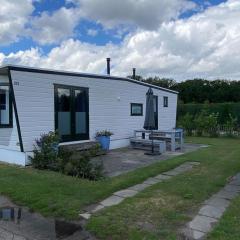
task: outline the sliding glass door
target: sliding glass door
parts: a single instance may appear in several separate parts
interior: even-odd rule
[[[55,127],[61,137],[62,142],[63,141],[89,140],[89,106],[88,89],[86,88],[77,87],[61,85],[55,85]]]

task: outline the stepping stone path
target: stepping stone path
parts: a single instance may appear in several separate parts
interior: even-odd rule
[[[233,177],[229,183],[222,189],[218,193],[214,194],[211,198],[204,202],[203,206],[201,208],[198,213],[191,222],[188,223],[186,227],[183,231],[185,238],[191,240],[200,240],[205,238],[206,236],[213,228],[222,216],[225,211],[229,205],[231,200],[240,194],[240,173]]]
[[[158,175],[154,177],[151,177],[146,180],[140,184],[135,185],[126,189],[115,192],[112,196],[109,197],[93,207],[91,207],[85,212],[80,214],[81,217],[87,220],[91,217],[92,214],[107,207],[108,207],[120,204],[124,199],[135,196],[138,193],[144,190],[144,189],[160,182],[162,182],[172,178],[173,177],[190,170],[195,166],[199,165],[201,163],[197,162],[185,162],[176,168]]]

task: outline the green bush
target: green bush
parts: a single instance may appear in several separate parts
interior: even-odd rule
[[[236,116],[235,119],[230,113],[229,115],[229,119],[224,125],[225,129],[226,127],[227,135],[228,137],[232,137],[234,136],[233,132],[238,130],[238,125]]]
[[[91,159],[94,156],[96,156],[100,149],[100,146],[96,146],[87,151],[76,154],[72,151],[59,147],[59,137],[57,133],[52,132],[43,135],[35,141],[36,143],[34,146],[34,152],[33,150],[34,155],[31,159],[32,167],[39,169],[47,169],[64,173],[64,174],[81,178],[86,178],[90,180],[97,180],[102,178],[103,167],[102,163],[93,163]]]
[[[53,132],[48,132],[50,133],[41,135],[40,139],[36,139],[35,141],[33,153],[34,155],[31,159],[31,163],[33,167],[40,169],[52,169],[57,165],[58,159],[58,146],[60,138],[59,137],[57,133]]]
[[[182,117],[179,121],[179,127],[183,128],[186,132],[187,135],[189,136],[193,135],[192,134],[193,129],[195,129],[195,123],[193,119],[193,116],[188,113]]]
[[[240,103],[207,103],[207,102],[204,104],[194,104],[196,103],[188,104],[179,104],[178,107],[178,120],[179,120],[188,113],[194,117],[198,115],[202,110],[204,110],[209,114],[214,113],[218,113],[218,123],[222,125],[229,121],[229,116],[231,115],[232,117],[237,119],[238,124],[240,124]]]
[[[218,135],[218,114],[216,113],[211,113],[211,114],[207,116],[206,115],[204,119],[205,125],[205,130],[209,135],[211,137],[217,137]]]

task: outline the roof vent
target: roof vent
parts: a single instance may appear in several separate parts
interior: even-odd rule
[[[111,59],[109,58],[105,59],[107,60],[107,74],[110,75],[110,63]]]
[[[136,79],[136,68],[133,68],[133,73],[132,78],[135,79]]]

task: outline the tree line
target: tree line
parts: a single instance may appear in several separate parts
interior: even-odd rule
[[[181,103],[213,103],[236,102],[240,102],[240,81],[218,80],[211,80],[213,81],[202,79],[198,79],[188,80],[181,82],[176,82],[175,80],[166,78],[154,77],[144,78],[140,76],[136,76],[135,79],[144,82],[152,84],[158,86],[171,89],[179,92],[179,99]]]

